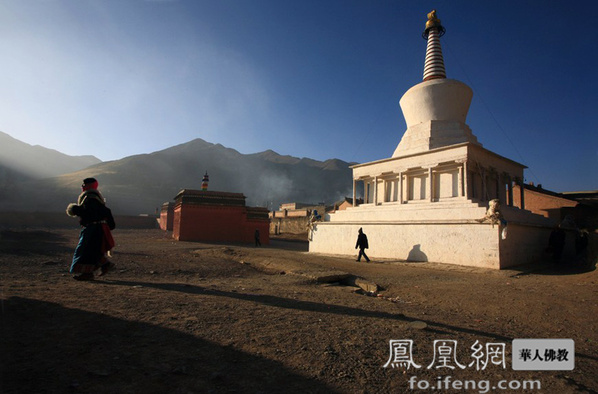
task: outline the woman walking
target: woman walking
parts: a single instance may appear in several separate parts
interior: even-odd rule
[[[78,202],[69,204],[67,208],[67,215],[74,217],[79,217],[79,222],[82,227],[70,270],[71,273],[78,274],[74,279],[79,280],[94,280],[94,273],[97,269],[101,270],[100,276],[104,275],[115,267],[113,263],[107,260],[107,254],[115,245],[110,231],[116,227],[111,211],[105,204],[104,198],[98,190],[98,181],[94,178],[87,178],[83,180],[82,191],[78,198]]]

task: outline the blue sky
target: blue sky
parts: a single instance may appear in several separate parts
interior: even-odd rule
[[[219,0],[1,0],[0,5],[0,52],[3,58],[0,79],[0,130],[30,144],[38,144],[72,155],[92,154],[104,161],[160,150],[198,138],[249,154],[271,149],[281,154],[322,160],[333,158],[362,163],[390,157],[406,128],[398,100],[412,86],[421,82],[426,43],[421,37],[427,13],[435,8],[447,31],[441,40],[448,77],[465,82],[475,91],[467,122],[484,147],[528,166],[525,179],[555,191],[598,190],[598,85],[596,77],[598,30],[590,27],[598,10],[598,2],[483,1]]]

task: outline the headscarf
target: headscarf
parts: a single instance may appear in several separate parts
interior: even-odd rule
[[[87,178],[83,180],[82,189],[82,191],[86,191],[92,189],[97,189],[98,187],[98,181],[94,178]]]

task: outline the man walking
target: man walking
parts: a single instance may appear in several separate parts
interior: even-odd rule
[[[359,248],[359,252],[358,257],[356,261],[360,262],[362,254],[366,261],[367,262],[371,261],[370,260],[366,254],[365,249],[369,248],[368,241],[366,234],[364,234],[362,229],[361,227],[358,231],[358,236],[355,248]]]

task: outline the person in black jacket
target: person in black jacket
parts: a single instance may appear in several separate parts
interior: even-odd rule
[[[259,229],[256,229],[254,234],[255,244],[256,247],[261,246],[260,238],[260,234]]]
[[[359,234],[357,240],[355,248],[359,248],[359,253],[356,261],[360,261],[362,254],[366,261],[367,262],[371,261],[370,260],[366,254],[365,249],[369,248],[368,241],[366,234],[364,234],[362,229],[361,227],[358,231]]]
[[[114,247],[114,241],[110,231],[116,227],[111,211],[105,204],[104,198],[97,189],[99,183],[93,178],[85,178],[82,185],[82,192],[78,198],[78,202],[69,204],[67,208],[67,215],[79,218],[79,222],[82,227],[78,244],[75,250],[70,272],[78,275],[73,278],[77,280],[94,280],[94,273],[97,269],[101,270],[100,276],[104,275],[115,267],[113,263],[107,260],[106,254]]]

